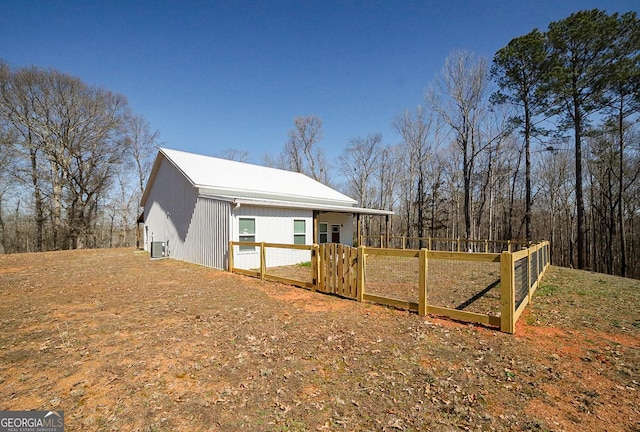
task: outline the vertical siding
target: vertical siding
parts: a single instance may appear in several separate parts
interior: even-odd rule
[[[313,244],[313,210],[272,208],[268,207],[242,206],[232,209],[231,203],[210,198],[198,197],[196,188],[165,158],[160,166],[145,206],[146,250],[150,250],[150,241],[161,241],[168,242],[170,257],[224,270],[228,261],[228,240],[238,241],[238,218],[243,217],[251,217],[256,219],[256,241],[260,242],[290,244],[294,244],[294,220],[305,220],[306,230],[305,244]],[[319,221],[331,224],[341,224],[341,242],[351,245],[353,236],[352,218],[351,214],[327,213],[320,213]],[[288,250],[290,252],[271,251],[268,255],[268,266],[289,265],[310,260],[309,252]],[[255,252],[236,252],[235,257],[236,266],[243,268],[259,268],[259,254]]]
[[[305,220],[306,230],[305,244],[313,244],[313,214],[312,210],[246,206],[244,205],[232,211],[232,231],[231,236],[235,242],[239,240],[238,225],[238,218],[255,218],[256,224],[256,242],[294,244],[294,220]],[[267,251],[267,266],[289,265],[311,260],[309,251],[295,251],[291,250],[285,251],[272,249]],[[254,252],[239,252],[236,247],[234,255],[234,265],[239,268],[259,268],[260,260],[258,249]]]
[[[168,242],[170,256],[177,259],[221,269],[226,267],[229,236],[230,205],[226,202],[205,198],[198,198],[196,189],[166,158],[161,164],[145,207],[145,227],[149,227],[145,247],[149,250],[151,241],[161,241]]]
[[[199,197],[192,216],[189,231],[185,242],[186,250],[185,260],[192,262],[219,269],[223,269],[227,267],[230,221],[230,203],[208,198]]]
[[[161,163],[155,180],[145,205],[145,229],[149,228],[146,247],[149,251],[151,241],[161,241],[168,242],[170,256],[180,259],[186,260],[185,242],[190,226],[191,219],[197,202],[197,191],[184,176],[171,163],[164,159]]]

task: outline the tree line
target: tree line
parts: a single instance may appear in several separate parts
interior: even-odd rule
[[[390,144],[376,131],[352,138],[336,161],[328,161],[322,149],[322,120],[316,116],[297,117],[280,154],[265,155],[265,164],[300,172],[338,188],[359,201],[361,206],[395,210],[391,235],[420,238],[437,237],[500,240],[551,240],[553,263],[640,278],[640,211],[640,135],[638,129],[640,94],[640,26],[635,12],[609,14],[596,9],[579,12],[512,40],[489,60],[462,49],[449,54],[440,73],[424,91],[424,104],[401,112],[392,122],[400,142]],[[32,67],[13,69],[0,60],[0,253],[88,247],[132,246],[141,196],[160,137],[144,118],[131,112],[125,97],[55,70]],[[375,236],[385,231],[382,219],[373,217],[364,219],[364,235]],[[223,156],[242,161],[248,154],[230,149]],[[425,246],[418,240],[411,247]]]
[[[344,183],[339,186],[363,206],[395,210],[392,236],[485,239],[551,240],[554,264],[640,278],[640,259],[635,252],[640,246],[640,137],[638,128],[640,100],[640,23],[635,12],[609,14],[596,9],[577,12],[565,19],[551,23],[546,31],[535,30],[513,39],[490,60],[464,50],[450,53],[439,76],[425,90],[423,105],[403,112],[392,123],[402,142],[386,145],[380,132],[352,139],[334,165],[326,161],[321,148],[322,122],[317,116],[297,117],[284,148],[276,157],[267,157],[267,164],[303,172],[326,183],[331,166],[337,166]],[[382,222],[371,219],[364,224],[365,235],[381,235]]]
[[[89,247],[130,246],[134,240],[133,232],[139,208],[139,201],[159,137],[144,118],[131,112],[125,97],[101,88],[87,85],[78,78],[55,70],[35,67],[12,69],[4,62],[0,62],[0,252],[40,251]]]

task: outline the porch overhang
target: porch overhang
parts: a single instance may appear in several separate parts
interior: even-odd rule
[[[229,202],[236,208],[243,205],[250,206],[299,209],[313,210],[313,236],[314,242],[318,242],[318,215],[321,213],[342,213],[356,215],[356,237],[358,245],[362,244],[362,225],[361,220],[362,216],[385,216],[385,243],[388,247],[389,241],[389,230],[390,217],[395,214],[393,211],[335,204],[332,203],[292,201],[249,197],[237,197],[213,194],[201,191],[200,196],[206,198],[216,199]]]
[[[256,198],[244,198],[221,195],[205,194],[199,196],[231,202],[234,206],[240,206],[245,205],[249,206],[268,207],[306,209],[321,212],[330,212],[369,215],[390,216],[395,213],[392,211],[366,208],[344,205],[339,205],[328,203],[311,202],[291,201]]]

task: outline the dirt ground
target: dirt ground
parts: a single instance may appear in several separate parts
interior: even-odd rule
[[[428,263],[427,281],[428,301],[430,305],[445,307],[496,316],[500,316],[500,263],[472,262],[430,259]],[[366,292],[372,294],[418,303],[419,299],[418,281],[419,263],[418,258],[407,258],[376,256],[369,256],[366,262]]]
[[[149,260],[149,255],[128,249],[0,255],[0,410],[64,410],[67,431],[452,431],[465,430],[640,431],[640,281],[550,267],[528,310],[518,323],[516,336],[485,328],[352,301],[171,260]]]

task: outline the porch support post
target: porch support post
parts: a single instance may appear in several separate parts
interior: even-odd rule
[[[315,210],[313,212],[313,238],[312,243],[317,244],[319,244],[318,222],[319,211]]]
[[[388,248],[390,247],[390,217],[389,215],[385,215],[385,243],[386,243],[385,247]]]
[[[361,219],[361,215],[360,213],[356,213],[356,231],[357,231],[356,235],[357,241],[357,245],[358,247],[362,246],[362,232]]]

